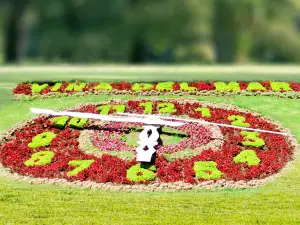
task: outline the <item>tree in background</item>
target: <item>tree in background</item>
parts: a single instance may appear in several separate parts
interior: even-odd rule
[[[252,43],[254,37],[252,36],[253,32],[253,28],[255,20],[255,10],[261,6],[261,0],[214,0],[214,12],[213,35],[214,45],[215,43],[216,58],[217,62],[224,63],[230,63],[238,61],[243,62],[247,60],[249,56]]]
[[[274,62],[279,61],[283,62],[288,61],[293,62],[300,61],[299,52],[300,48],[299,29],[297,31],[296,20],[300,13],[300,3],[296,0],[214,0],[214,11],[213,36],[215,47],[217,62],[225,63],[240,62],[244,62],[250,60]]]
[[[129,35],[128,37],[131,44],[129,45],[130,53],[129,51],[130,56],[129,61],[133,63],[154,62],[170,62],[174,61],[176,48],[185,35],[187,25],[192,18],[191,9],[187,3],[189,0],[184,1],[164,0],[165,1],[157,0],[148,1],[146,0],[131,0],[129,6],[127,13],[125,14],[127,31]]]
[[[27,46],[27,56],[36,56],[46,62],[69,62],[73,63],[84,62],[119,62],[140,63],[157,62],[168,63],[172,62],[215,63],[229,63],[253,61],[266,62],[299,62],[300,39],[299,38],[300,4],[298,0],[186,0],[182,1],[166,0],[38,0],[0,0],[0,12],[4,1],[7,13],[0,13],[0,26],[1,20],[5,19],[4,36],[4,55],[7,62],[19,62],[22,58],[25,42]],[[26,38],[26,16],[32,18],[29,22],[29,39]]]
[[[40,36],[40,45],[41,55],[45,57],[47,61],[52,61],[61,60],[71,62],[80,62],[99,61],[99,59],[109,61],[128,61],[132,63],[138,63],[163,61],[168,62],[173,60],[176,46],[186,31],[186,25],[192,17],[189,6],[184,1],[162,0],[154,0],[150,2],[145,0],[112,0],[108,1],[104,0],[42,0],[34,0],[34,10],[37,15],[36,27]]]
[[[300,49],[300,38],[299,27],[297,24],[297,18],[299,18],[300,12],[300,2],[296,0],[266,0],[261,2],[261,7],[257,8],[255,28],[254,31],[254,45],[251,54],[257,60],[263,62],[300,62],[300,57],[299,53]]]
[[[12,63],[19,62],[22,58],[24,51],[25,44],[26,40],[26,34],[27,26],[26,28],[25,18],[26,10],[28,6],[28,0],[11,0],[7,2],[8,16],[6,24],[4,33],[5,37],[4,60],[8,63]]]

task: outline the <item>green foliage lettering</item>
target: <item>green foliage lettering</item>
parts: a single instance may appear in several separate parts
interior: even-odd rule
[[[270,82],[270,85],[273,91],[282,91],[280,90],[287,91],[292,91],[292,89],[289,84],[290,83],[284,82]]]
[[[216,88],[216,91],[221,92],[226,91],[230,91],[235,92],[240,91],[240,86],[238,82],[230,82],[227,84],[224,82],[215,82],[214,84]]]
[[[56,83],[51,89],[52,92],[56,92],[61,88],[62,84],[63,83]]]
[[[33,84],[32,85],[32,93],[40,93],[40,92],[48,87],[48,84],[44,84],[40,85],[35,83]]]
[[[42,146],[49,146],[52,140],[52,139],[57,135],[52,132],[44,132],[42,133],[37,135],[33,138],[31,143],[28,144],[28,148],[29,147],[34,149]]]
[[[108,115],[111,107],[111,105],[104,105],[97,107],[97,110],[99,110],[101,115]]]
[[[256,90],[266,91],[266,88],[262,86],[259,82],[251,82],[248,84],[247,91],[251,91]]]
[[[140,103],[140,106],[144,107],[144,112],[142,113],[147,114],[152,114],[153,108],[153,103],[151,102],[142,102],[144,103]]]
[[[63,129],[65,126],[69,118],[68,116],[58,116],[60,117],[56,117],[50,120],[55,123],[54,126],[55,127],[61,129]]]
[[[137,91],[144,91],[153,89],[153,84],[145,83],[134,83],[132,87],[132,90]]]
[[[235,157],[234,156],[234,161],[236,164],[239,163],[246,163],[250,166],[255,166],[259,164],[260,163],[260,159],[257,156],[256,152],[253,150],[244,150]]]
[[[201,178],[207,180],[213,179],[217,179],[221,177],[222,176],[222,172],[221,171],[217,169],[217,163],[212,161],[197,161],[199,162],[195,162],[194,167],[195,174],[197,178]]]
[[[246,120],[244,116],[236,115],[232,115],[228,117],[228,120],[233,121],[231,124],[235,126],[244,127],[249,127],[250,125],[249,123],[245,123],[245,119]]]
[[[209,108],[198,108],[194,110],[197,112],[201,112],[202,116],[202,117],[206,117],[210,118],[211,117],[210,110]]]
[[[45,165],[50,164],[52,159],[54,155],[54,152],[50,151],[42,151],[40,152],[34,153],[31,157],[31,158],[24,162],[25,165],[29,167],[30,166],[41,166]]]
[[[174,82],[161,82],[157,84],[156,89],[159,91],[173,91],[173,88]]]
[[[82,89],[86,87],[86,83],[82,82],[81,83],[77,84],[79,83],[70,83],[65,90],[66,91],[71,91],[75,90],[77,92],[84,90]]]
[[[187,82],[184,82],[180,83],[180,90],[185,91],[195,91],[198,89],[195,87],[189,87],[189,84]]]
[[[257,132],[253,132],[243,131],[242,130],[241,135],[245,136],[244,139],[247,140],[241,143],[245,146],[261,147],[265,145],[265,144],[264,140],[258,137],[259,133]]]
[[[140,181],[144,181],[148,180],[150,181],[155,179],[156,177],[155,171],[156,169],[154,165],[146,164],[140,164],[140,163],[133,166],[127,170],[127,176],[126,176],[128,180],[137,182]]]
[[[95,160],[72,160],[74,161],[70,161],[69,160],[68,165],[76,167],[75,169],[67,173],[67,176],[71,177],[72,176],[76,176],[82,171],[89,168],[94,161]]]
[[[116,113],[124,113],[126,108],[125,105],[104,105],[100,106],[96,109],[99,110],[101,115],[108,115],[110,111],[111,107]]]
[[[114,88],[108,83],[99,83],[98,85],[94,87],[96,90],[111,90]]]
[[[177,111],[173,103],[162,103],[158,104],[159,113],[165,114],[169,114],[174,113]]]
[[[117,113],[124,113],[126,108],[125,105],[115,105],[112,107],[116,114]]]
[[[88,119],[86,118],[79,118],[75,117],[71,119],[69,123],[69,127],[75,128],[79,128],[79,129],[83,127],[88,121]]]

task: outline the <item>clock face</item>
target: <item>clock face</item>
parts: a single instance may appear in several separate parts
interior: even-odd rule
[[[57,178],[69,181],[91,181],[97,183],[110,183],[118,185],[151,185],[157,183],[174,183],[178,182],[196,185],[209,181],[214,182],[220,181],[231,184],[242,181],[248,184],[258,180],[263,181],[276,174],[292,160],[296,142],[294,138],[290,136],[209,125],[197,122],[205,121],[247,128],[261,129],[278,132],[289,132],[278,123],[250,111],[228,105],[180,99],[170,99],[158,100],[141,99],[124,101],[117,100],[106,102],[83,104],[67,111],[84,112],[106,115],[121,112],[143,114],[152,114],[169,115],[173,117],[193,119],[195,123],[188,122],[179,127],[163,126],[159,129],[160,138],[155,146],[156,152],[149,163],[137,162],[136,157],[136,150],[139,146],[139,136],[143,129],[143,124],[130,122],[106,122],[98,120],[71,118],[64,116],[38,116],[12,129],[2,140],[0,148],[0,161],[3,166],[20,175],[38,178]]]

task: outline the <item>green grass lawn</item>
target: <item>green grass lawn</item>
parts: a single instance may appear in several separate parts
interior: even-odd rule
[[[50,185],[31,185],[23,182],[13,181],[0,175],[0,224],[119,224],[300,224],[300,156],[298,156],[290,170],[277,180],[257,189],[233,190],[209,190],[186,191],[174,193],[140,193],[110,192],[99,190],[90,190]],[[27,72],[25,76],[16,74],[11,76],[0,75],[0,133],[6,132],[8,128],[19,122],[26,120],[32,116],[29,112],[30,107],[41,107],[56,109],[61,109],[79,104],[106,100],[110,97],[128,99],[132,96],[95,96],[73,97],[55,99],[37,100],[30,102],[11,102],[10,89],[18,82],[26,80],[35,80],[39,78],[36,73],[30,76]],[[280,99],[273,97],[243,97],[197,97],[198,100],[204,101],[228,103],[255,111],[279,121],[286,127],[291,129],[299,142],[300,140],[300,100]],[[41,75],[41,79],[48,80],[63,79],[72,79],[76,78],[87,79],[83,76],[60,75],[56,73],[49,76]],[[170,79],[193,80],[192,76],[179,76],[168,73],[164,80]],[[144,74],[138,79],[147,81],[156,80],[159,75],[155,74]],[[113,79],[135,80],[127,74],[115,75]],[[92,80],[103,79],[104,75],[100,73],[88,78]],[[197,80],[208,80],[205,75],[197,74]],[[235,78],[235,76],[226,76],[226,80]],[[238,79],[243,80],[242,74]]]

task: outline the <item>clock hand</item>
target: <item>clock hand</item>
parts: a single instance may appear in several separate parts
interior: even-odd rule
[[[261,129],[250,128],[242,127],[226,124],[216,123],[199,120],[187,119],[173,117],[169,117],[157,115],[154,116],[157,116],[158,118],[165,119],[174,120],[178,121],[187,122],[200,123],[204,124],[213,125],[224,127],[235,128],[245,130],[263,132],[268,133],[277,134],[285,136],[290,136],[290,134],[281,132],[270,131]],[[130,116],[128,115],[136,116],[140,117],[149,118],[154,115],[131,114],[132,113],[117,113],[120,115],[125,115]]]
[[[155,146],[157,145],[157,141],[159,138],[159,133],[157,130],[159,127],[164,125],[169,126],[181,126],[185,124],[182,122],[165,121],[158,117],[154,116],[146,118],[142,118],[134,116],[130,117],[118,116],[113,116],[101,115],[90,113],[71,112],[65,111],[57,111],[46,109],[30,108],[31,112],[34,113],[45,114],[57,116],[67,116],[83,118],[96,119],[108,121],[121,122],[136,122],[145,124],[144,129],[141,133],[139,137],[139,142],[140,146],[136,149],[137,153],[137,161],[142,162],[150,162],[153,154],[156,152]],[[151,135],[148,137],[148,131],[151,131]],[[147,146],[148,150],[144,150]]]
[[[161,118],[154,116],[156,117],[148,118],[141,118],[134,116],[129,117],[119,116],[114,116],[102,115],[91,113],[72,112],[66,111],[56,111],[48,109],[31,108],[30,111],[33,113],[42,114],[46,114],[56,116],[66,116],[84,118],[95,119],[107,121],[122,122],[133,122],[146,124],[153,125],[177,126],[182,126],[182,125],[186,124],[182,122],[177,122],[162,120]]]

